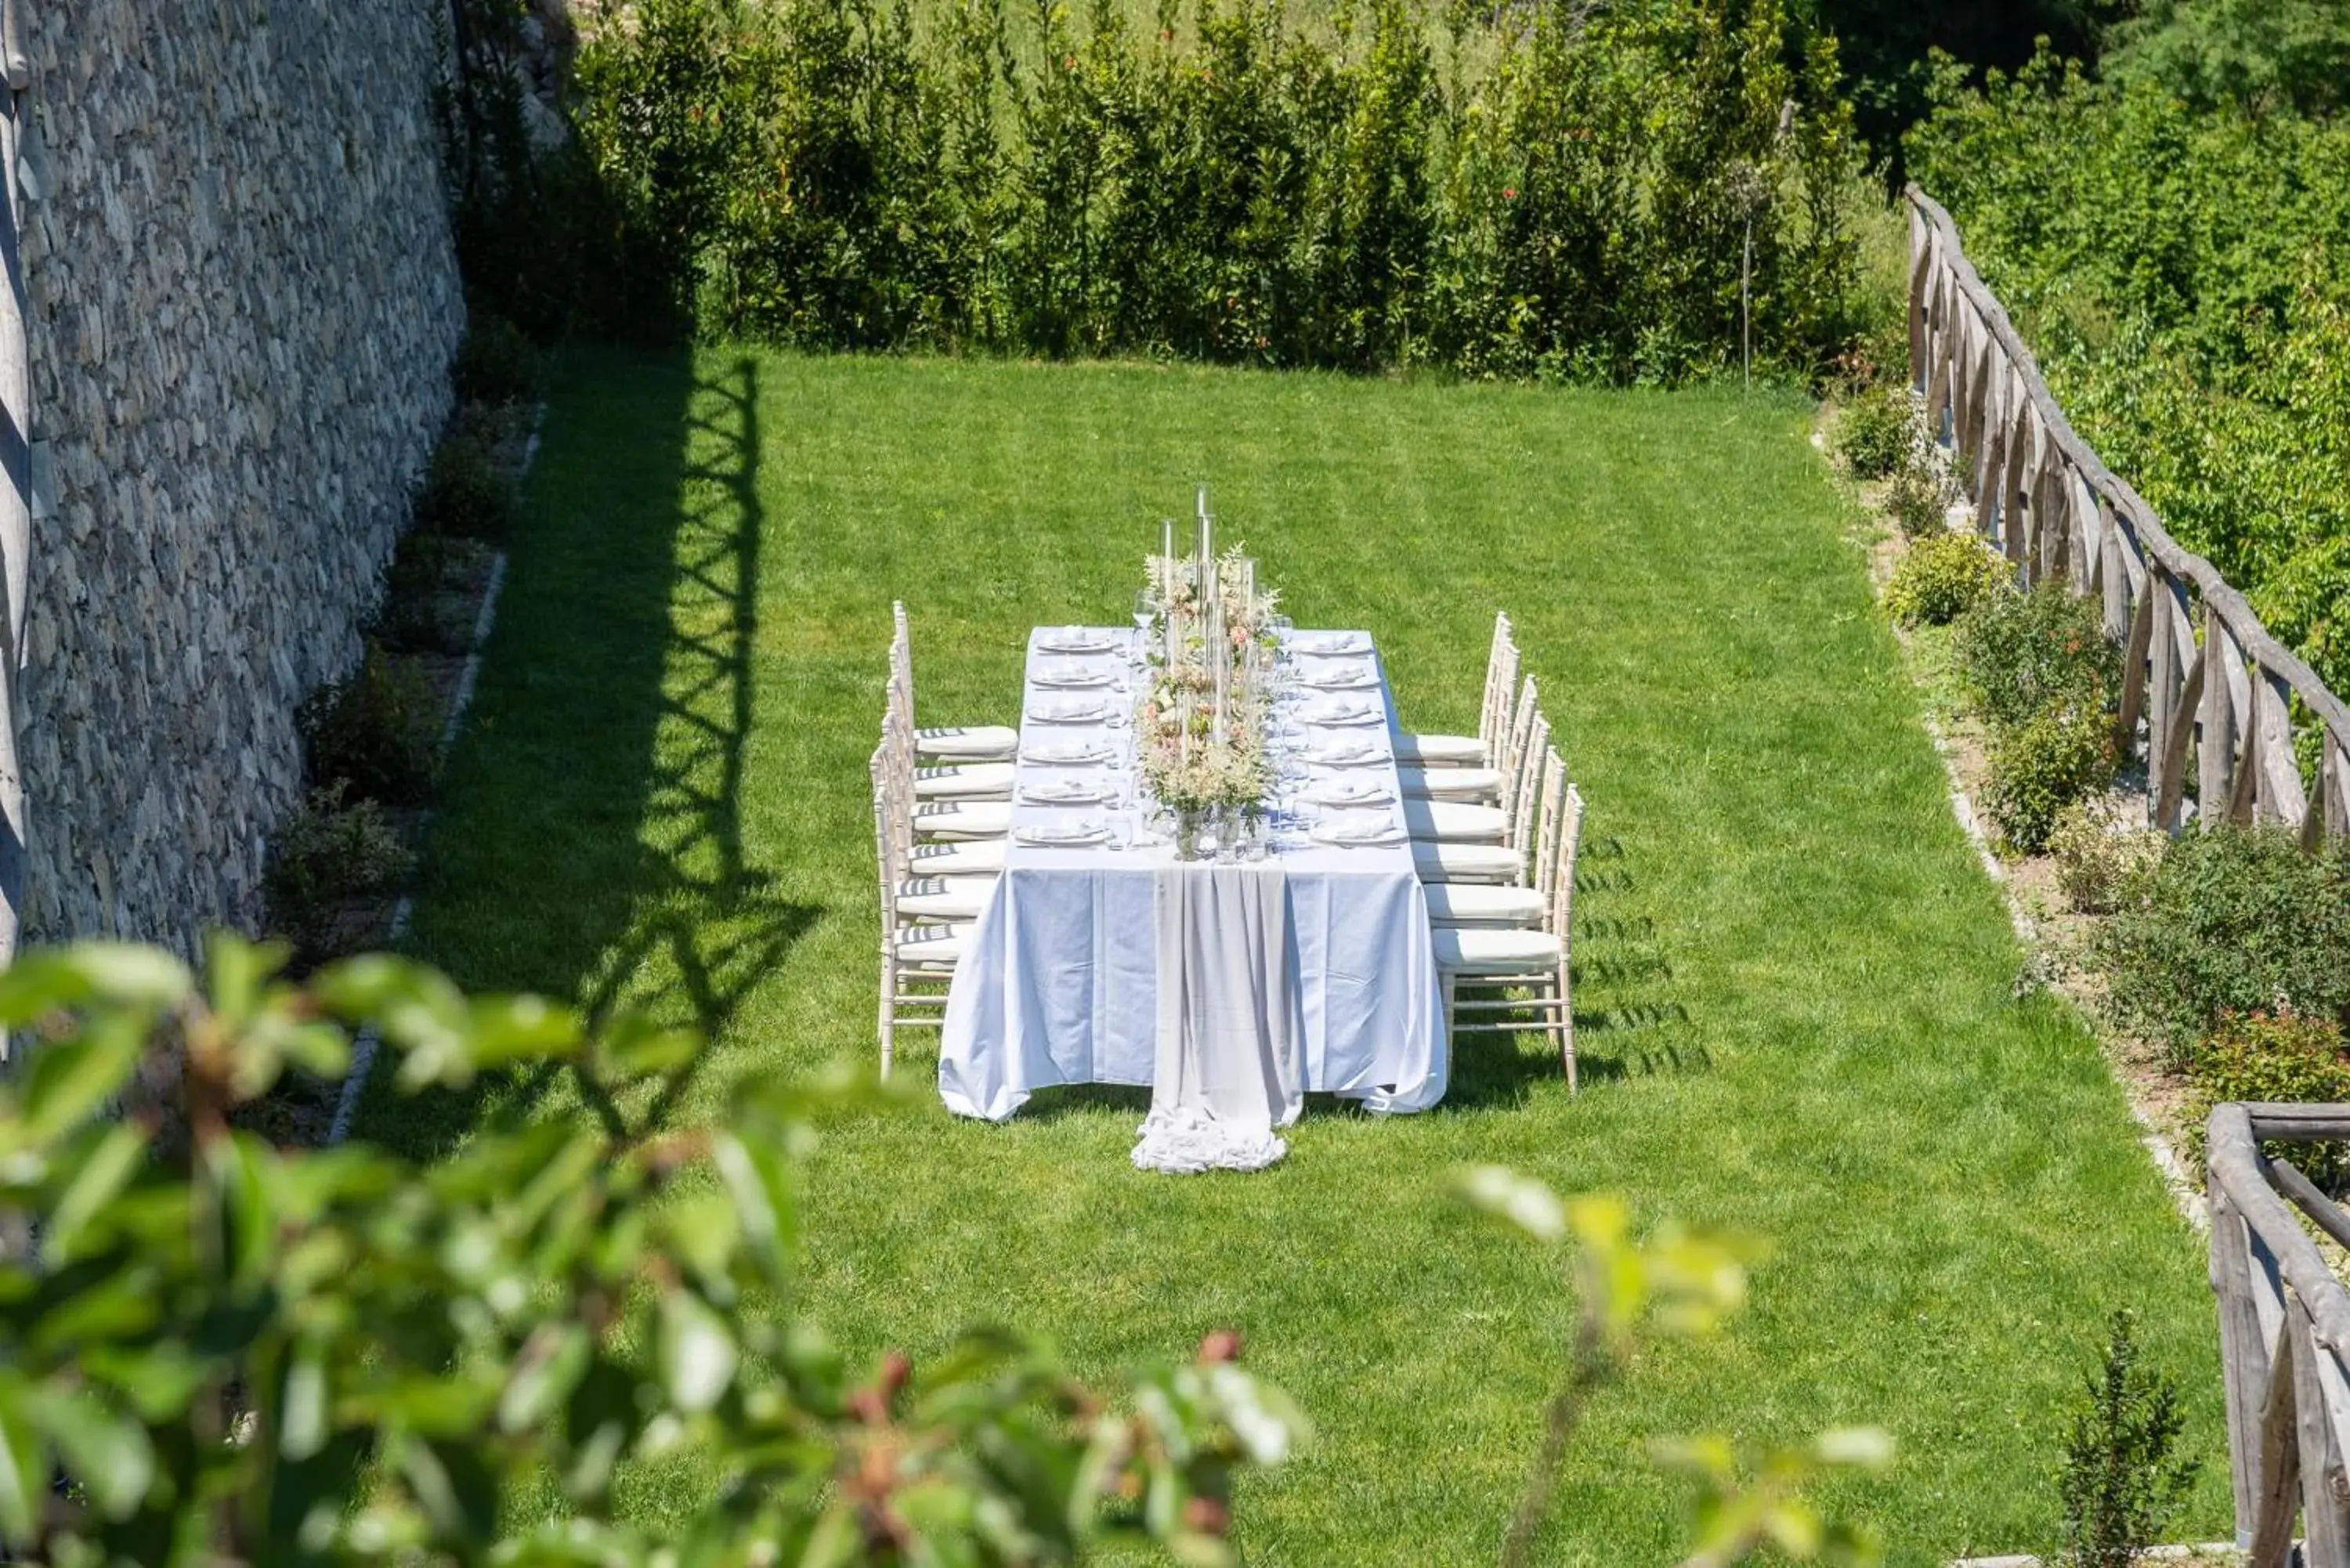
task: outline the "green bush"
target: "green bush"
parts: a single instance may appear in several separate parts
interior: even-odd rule
[[[345,801],[346,784],[313,790],[300,808],[281,826],[270,847],[264,881],[271,929],[286,935],[307,955],[318,956],[331,940],[333,917],[340,905],[351,898],[382,891],[403,880],[414,868],[414,857],[380,804],[372,800]]]
[[[1950,490],[1947,478],[1929,462],[1916,460],[1895,470],[1887,487],[1883,504],[1904,538],[1914,541],[1949,534],[1948,510]]]
[[[525,334],[509,320],[488,312],[475,312],[452,367],[452,385],[460,400],[498,406],[527,402],[538,394],[541,372],[538,351]]]
[[[2045,846],[2054,863],[2056,885],[2075,912],[2106,914],[2137,896],[2158,862],[2165,838],[2159,833],[2126,823],[2107,799],[2092,794],[2061,810]]]
[[[2345,1060],[2343,1025],[2331,1019],[2304,1017],[2289,1012],[2252,1012],[2223,1014],[2212,1033],[2195,1047],[2187,1061],[2189,1084],[2188,1145],[2196,1169],[2203,1170],[2210,1112],[2224,1102],[2350,1104],[2350,1060]],[[2265,1140],[2262,1151],[2270,1158],[2289,1159],[2325,1190],[2337,1191],[2350,1170],[2350,1146],[2338,1141],[2299,1143]]]
[[[444,440],[434,453],[413,506],[414,527],[419,531],[496,544],[510,536],[516,511],[514,485],[490,449],[481,441],[460,435]]]
[[[348,960],[297,985],[280,975],[283,950],[214,932],[200,975],[170,952],[108,942],[17,956],[0,988],[0,1028],[36,1044],[36,1064],[0,1083],[8,1170],[0,1184],[0,1230],[41,1240],[0,1255],[0,1403],[8,1463],[0,1464],[0,1551],[31,1563],[331,1563],[351,1568],[795,1563],[874,1568],[918,1563],[1030,1568],[1118,1559],[1232,1565],[1235,1500],[1305,1435],[1295,1407],[1238,1365],[1239,1335],[1225,1330],[1105,1386],[1088,1386],[1047,1345],[996,1324],[939,1336],[919,1367],[896,1351],[854,1361],[825,1337],[795,1282],[806,1179],[800,1167],[820,1118],[881,1108],[871,1091],[743,1076],[712,1119],[671,1116],[709,1055],[701,1039],[623,1009],[596,1023],[538,997],[467,996],[441,973],[382,954]],[[498,1074],[570,1083],[602,1115],[484,1117],[460,1147],[421,1162],[359,1137],[333,1150],[272,1147],[244,1124],[292,1075],[344,1079],[361,1029],[382,1041],[385,1095],[464,1095]],[[169,1102],[127,1116],[114,1106],[143,1092],[142,1060],[170,1054]],[[650,1463],[683,1481],[679,1511],[648,1511],[638,1481]],[[1764,1504],[1794,1509],[1784,1463]]]
[[[2114,1314],[2102,1365],[2087,1380],[2085,1397],[2073,1412],[2059,1489],[2064,1523],[2063,1542],[2052,1561],[2061,1568],[2134,1568],[2144,1548],[2162,1543],[2168,1527],[2189,1500],[2200,1461],[2173,1452],[2186,1427],[2177,1384],[2158,1370],[2141,1365],[2130,1312]]]
[[[369,636],[391,651],[457,655],[470,649],[473,629],[472,607],[452,587],[458,571],[477,544],[419,528],[403,535],[383,574],[382,597],[369,628]]]
[[[2185,1065],[2193,1048],[2225,1013],[2283,1009],[2304,1017],[2350,1022],[2350,849],[2335,844],[2323,856],[2305,855],[2285,829],[2223,827],[2186,833],[2168,844],[2138,899],[2119,909],[2092,938],[2092,950],[2108,979],[2108,1008],[2121,1028],[2165,1047],[2174,1066]]]
[[[1865,481],[1888,478],[1909,465],[1912,452],[1915,404],[1908,389],[1877,387],[1864,392],[1839,410],[1834,429],[1833,449],[1850,477]]]
[[[331,785],[343,781],[358,797],[396,806],[419,805],[428,797],[436,770],[441,716],[433,691],[417,666],[370,642],[354,673],[313,693],[297,715],[310,779]]]
[[[1899,562],[1886,589],[1885,601],[1887,611],[1898,625],[1948,625],[1997,593],[2006,578],[2007,567],[1973,535],[1945,532],[1918,537]]]
[[[2043,849],[2064,810],[2106,787],[2115,776],[2116,760],[2110,721],[2102,708],[2050,706],[2020,724],[1993,726],[1989,745],[1989,776],[1982,791],[1982,805],[2006,847],[2017,852],[2034,855]]]
[[[2119,686],[2119,652],[2104,636],[2095,601],[2075,596],[2063,580],[2045,579],[2026,592],[2001,592],[1978,604],[1957,626],[1952,638],[1953,665],[1975,709],[1992,726],[2011,726],[2029,722],[2052,708],[2073,711],[2104,711]]]

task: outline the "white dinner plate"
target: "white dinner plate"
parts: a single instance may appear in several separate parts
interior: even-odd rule
[[[1295,652],[1313,656],[1329,657],[1369,652],[1371,646],[1368,637],[1363,633],[1315,632],[1296,632],[1290,637],[1288,645]]]
[[[1388,804],[1393,797],[1383,783],[1365,778],[1326,779],[1310,784],[1300,792],[1300,798],[1312,804],[1333,806],[1363,806]]]
[[[1104,843],[1108,836],[1106,826],[1098,821],[1082,820],[1063,824],[1026,825],[1014,830],[1014,837],[1022,844],[1040,847],[1082,847]]]
[[[1382,763],[1388,760],[1388,753],[1386,748],[1370,740],[1354,736],[1332,736],[1306,749],[1304,754],[1311,762],[1328,766],[1357,766]]]
[[[1306,724],[1320,726],[1341,725],[1360,725],[1383,722],[1385,715],[1382,704],[1359,698],[1337,698],[1315,705],[1306,710],[1302,716]]]
[[[1045,651],[1072,654],[1111,652],[1117,646],[1116,639],[1100,631],[1082,627],[1070,627],[1041,632],[1035,639],[1036,646]]]
[[[1035,741],[1023,747],[1021,754],[1023,762],[1053,765],[1089,765],[1112,762],[1117,753],[1108,742],[1099,740]]]
[[[1023,784],[1019,796],[1023,804],[1045,805],[1081,805],[1100,804],[1106,797],[1107,791],[1100,784],[1077,776],[1039,780]]]
[[[1379,684],[1377,670],[1367,665],[1321,665],[1303,670],[1298,676],[1298,682],[1305,687],[1325,690],[1341,690],[1372,688]]]
[[[1387,819],[1317,823],[1310,830],[1310,836],[1318,842],[1342,847],[1381,846],[1407,842],[1404,831]]]
[[[1102,722],[1109,717],[1111,710],[1107,702],[1099,699],[1045,699],[1029,705],[1027,718],[1039,722],[1068,724],[1090,724]]]
[[[1040,666],[1028,677],[1032,685],[1042,688],[1068,689],[1099,688],[1111,684],[1116,679],[1115,671],[1072,662]]]

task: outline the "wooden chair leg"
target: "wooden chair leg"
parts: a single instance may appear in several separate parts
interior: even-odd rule
[[[1449,1051],[1454,1034],[1458,977],[1451,973],[1442,973],[1440,978],[1446,1044]]]
[[[1563,1066],[1572,1096],[1578,1092],[1577,1073],[1571,1001],[1569,964],[1563,959],[1558,968],[1556,1030]]]
[[[879,1028],[879,1036],[880,1076],[886,1080],[890,1075],[893,1063],[895,983],[894,966],[885,958],[881,973]]]

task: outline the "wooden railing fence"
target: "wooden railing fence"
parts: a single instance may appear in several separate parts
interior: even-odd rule
[[[1956,475],[1975,507],[1980,525],[2026,584],[2054,576],[2101,604],[2106,630],[2126,651],[2116,739],[2125,754],[2145,758],[2154,825],[2173,831],[2186,822],[2190,797],[2197,821],[2285,824],[2312,849],[2328,834],[2350,836],[2350,709],[2262,626],[2241,596],[2205,560],[2177,545],[2130,484],[2110,472],[2070,427],[2006,314],[1966,257],[1950,214],[1913,184],[1907,191],[1910,239],[1908,334],[1913,383],[1925,399],[1929,423],[1951,445]],[[2314,750],[2315,769],[2304,775],[2304,754]]]
[[[2350,1289],[2329,1269],[2302,1216],[2342,1247],[2350,1248],[2350,1218],[2288,1160],[2263,1157],[2262,1140],[2294,1142],[2350,1138],[2350,1106],[2228,1103],[2214,1107],[2208,1123],[2207,1167],[2210,1218],[2210,1277],[2217,1297],[2239,1548],[2249,1550],[2251,1568],[2285,1568],[2300,1517],[2306,1568],[2350,1568]]]

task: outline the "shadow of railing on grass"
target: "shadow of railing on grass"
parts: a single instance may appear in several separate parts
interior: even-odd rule
[[[740,804],[751,731],[763,512],[756,485],[760,444],[757,361],[746,355],[700,376],[675,361],[635,361],[596,380],[629,389],[617,397],[632,434],[623,460],[558,454],[573,472],[546,477],[516,549],[518,571],[484,677],[489,722],[470,740],[443,816],[450,848],[420,905],[419,950],[470,987],[567,995],[593,1018],[632,1005],[713,1038],[825,911],[790,898],[745,849]],[[486,1115],[543,1115],[564,1086],[607,1120],[622,1115],[567,1071],[539,1070],[382,1118],[371,1131],[427,1156],[449,1147]],[[629,1121],[665,1121],[695,1087],[691,1074],[657,1100],[628,1107]],[[545,840],[526,846],[497,842],[518,832]]]

